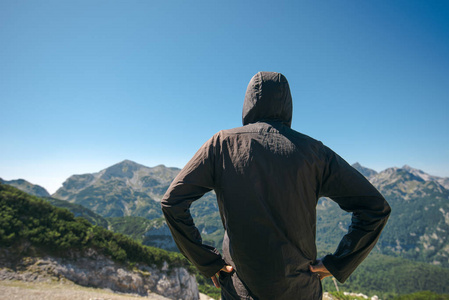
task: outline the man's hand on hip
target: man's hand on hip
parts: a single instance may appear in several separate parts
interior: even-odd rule
[[[218,272],[213,276],[211,278],[216,288],[220,288],[220,285],[217,276],[219,276],[219,272]],[[229,265],[225,265],[220,271],[223,271],[227,273],[231,273],[233,271],[233,267]]]
[[[321,280],[324,278],[332,275],[323,264],[321,259],[318,259],[314,265],[309,265],[309,270],[313,273],[317,275]]]

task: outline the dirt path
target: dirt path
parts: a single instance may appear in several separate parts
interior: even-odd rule
[[[59,300],[137,300],[141,299],[152,300],[167,300],[169,299],[156,294],[145,297],[135,295],[123,294],[118,294],[108,290],[83,287],[70,282],[66,283],[52,283],[42,282],[38,283],[18,281],[8,281],[0,281],[0,298],[7,300],[13,299],[34,300],[38,299]]]
[[[115,293],[109,290],[83,287],[70,282],[63,283],[59,282],[48,283],[50,282],[36,282],[12,281],[8,280],[2,281],[0,279],[0,299],[5,300],[43,300],[41,299],[50,300],[169,300],[171,299],[155,294],[153,294],[146,297],[135,295]],[[324,293],[323,300],[330,300],[335,299],[327,293]],[[200,294],[200,300],[213,300],[213,299],[203,294]]]

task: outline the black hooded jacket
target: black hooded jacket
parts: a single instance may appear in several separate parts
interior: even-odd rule
[[[310,273],[308,266],[315,262],[317,253],[315,242],[316,220],[316,205],[319,197],[328,197],[337,202],[343,210],[354,213],[348,233],[344,236],[334,254],[325,256],[323,263],[340,282],[344,282],[369,253],[375,244],[389,216],[390,207],[378,191],[357,171],[330,149],[320,142],[290,128],[292,117],[292,100],[287,80],[281,73],[261,72],[253,77],[248,85],[243,108],[243,126],[219,132],[203,145],[173,181],[161,203],[167,223],[180,250],[205,276],[211,277],[226,264],[232,265],[243,285],[255,299],[321,299],[321,286],[319,278]],[[195,226],[189,210],[191,203],[210,190],[215,191],[225,232],[223,247],[223,258],[215,248],[203,244],[200,234]]]

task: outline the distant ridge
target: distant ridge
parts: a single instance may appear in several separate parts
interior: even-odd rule
[[[13,186],[31,195],[39,197],[50,197],[50,195],[46,189],[38,185],[33,184],[23,179],[12,180],[10,181],[6,181],[0,178],[0,183],[6,184],[12,186]]]

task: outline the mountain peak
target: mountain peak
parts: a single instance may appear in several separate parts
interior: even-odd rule
[[[101,178],[105,180],[111,179],[113,177],[123,178],[127,178],[131,179],[134,175],[135,174],[133,173],[142,168],[149,168],[130,160],[124,160],[101,171]]]
[[[415,172],[419,173],[423,173],[423,174],[425,173],[421,170],[413,168],[410,166],[406,164],[406,165],[403,166],[402,169],[406,170],[412,173]]]
[[[119,165],[129,165],[143,167],[146,167],[142,165],[131,160],[127,159],[126,159],[112,166]]]
[[[402,168],[394,167],[388,168],[376,175],[369,179],[378,189],[385,185],[389,185],[391,189],[391,184],[394,183],[395,185],[402,184],[402,188],[407,187],[414,191],[417,187],[417,183],[419,185],[424,184],[427,186],[434,184],[439,189],[443,188],[449,191],[449,178],[443,178],[427,174],[421,170],[411,167],[405,164]],[[404,189],[403,192],[407,192]],[[400,190],[401,188],[397,188]]]
[[[431,175],[419,169],[417,169],[413,168],[408,165],[405,165],[401,168],[403,169],[417,177],[418,177],[425,181],[431,181],[436,182],[443,186],[444,188],[449,189],[449,178],[444,178],[436,176]]]

